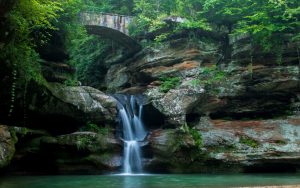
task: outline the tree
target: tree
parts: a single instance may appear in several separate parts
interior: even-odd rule
[[[41,81],[42,77],[39,73],[39,68],[38,63],[36,63],[38,56],[34,49],[35,46],[45,43],[48,35],[47,30],[50,29],[50,30],[54,29],[52,22],[58,18],[58,12],[62,11],[61,5],[58,1],[46,0],[23,0],[16,3],[13,9],[9,12],[8,17],[8,22],[10,30],[13,36],[7,45],[3,48],[1,53],[0,58],[6,61],[9,61],[11,66],[18,70],[18,73],[22,75],[25,80],[35,79]]]

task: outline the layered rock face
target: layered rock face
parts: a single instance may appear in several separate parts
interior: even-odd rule
[[[222,40],[208,37],[194,40],[180,39],[166,42],[153,48],[148,48],[123,64],[118,64],[111,67],[106,77],[106,81],[108,88],[114,91],[129,93],[143,92],[148,97],[148,104],[159,111],[164,120],[160,125],[147,125],[151,133],[149,137],[149,145],[144,148],[145,163],[147,170],[154,172],[217,172],[222,171],[245,172],[299,171],[299,164],[300,145],[298,137],[300,124],[299,119],[300,99],[299,58],[297,54],[297,43],[287,43],[282,46],[282,55],[278,60],[278,54],[266,53],[255,47],[249,45],[249,35],[229,36],[229,41],[226,46]],[[172,86],[166,91],[161,88],[167,83],[162,77],[172,78],[179,77],[180,81]],[[186,125],[189,130],[183,130]]]
[[[147,100],[144,107],[143,119],[149,134],[142,148],[146,172],[155,172],[193,173],[200,172],[266,172],[299,171],[300,167],[300,97],[299,58],[297,54],[298,43],[286,43],[283,47],[281,59],[277,54],[261,52],[258,47],[249,46],[249,36],[229,36],[229,41],[207,35],[194,38],[175,39],[148,47],[139,53],[123,62],[113,60],[107,65],[108,69],[104,80],[98,80],[108,91],[132,94],[143,93]],[[41,88],[30,85],[27,99],[29,119],[27,125],[32,129],[14,129],[19,141],[16,145],[16,153],[8,170],[13,173],[22,172],[64,174],[91,174],[115,172],[122,168],[122,144],[115,135],[119,129],[116,124],[117,114],[115,99],[100,91],[88,86],[74,87],[53,83]],[[4,137],[4,141],[0,144],[0,148],[3,164],[7,165],[13,154],[14,143],[10,144],[11,152],[5,154],[1,148],[7,148],[8,138]],[[91,127],[85,129],[87,123]]]
[[[132,58],[121,64],[112,65],[108,71],[106,78],[106,85],[109,90],[116,91],[134,86],[146,86],[163,76],[190,76],[196,74],[200,65],[203,64],[209,64],[218,62],[222,55],[221,50],[220,42],[211,40],[206,43],[201,41],[195,42],[189,39],[179,39],[154,47],[145,49]]]
[[[300,151],[299,143],[300,117],[293,116],[285,119],[269,120],[238,120],[234,121],[224,120],[209,120],[203,117],[195,129],[202,137],[202,145],[201,149],[197,148],[193,137],[188,134],[183,134],[180,130],[166,129],[152,132],[150,145],[153,149],[154,156],[146,165],[147,169],[151,171],[174,172],[179,173],[202,172],[294,172],[299,171],[300,165],[299,155]]]
[[[234,119],[253,118],[272,118],[273,116],[285,114],[285,111],[293,111],[293,106],[299,104],[299,70],[296,43],[288,43],[284,45],[280,64],[276,58],[276,54],[257,52],[254,55],[250,53],[251,48],[241,48],[244,46],[249,46],[247,36],[231,36],[229,43],[230,54],[228,54],[228,49],[224,50],[224,41],[215,38],[179,39],[167,42],[154,48],[148,48],[133,58],[122,64],[113,65],[108,71],[106,78],[107,87],[114,91],[134,93],[137,92],[144,92],[148,97],[150,102],[162,113],[167,117],[171,124],[177,125],[181,125],[186,122],[187,117],[208,115],[214,118],[223,118],[230,117]],[[163,84],[162,77],[168,77],[170,78],[177,77],[181,78],[176,87],[172,88],[167,92],[163,92],[159,86]]]

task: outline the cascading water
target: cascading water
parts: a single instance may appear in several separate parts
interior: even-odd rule
[[[144,140],[147,135],[147,133],[142,122],[142,118],[143,106],[141,101],[141,97],[132,95],[131,96],[118,94],[114,97],[119,101],[118,106],[120,122],[122,126],[122,134],[121,139],[124,143],[124,161],[123,159],[124,174],[128,174],[141,173],[142,171],[142,160],[140,148],[140,142],[144,141]]]

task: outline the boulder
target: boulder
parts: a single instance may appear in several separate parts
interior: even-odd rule
[[[8,127],[4,125],[0,125],[0,169],[7,166],[10,162],[14,155],[15,151],[15,144],[17,140],[16,139],[15,135],[11,134]]]
[[[84,122],[88,121],[96,123],[101,123],[105,122],[109,125],[109,122],[114,122],[117,114],[116,107],[116,101],[113,97],[109,96],[98,90],[91,87],[85,86],[66,86],[62,84],[56,83],[48,83],[46,88],[34,93],[30,99],[29,106],[30,112],[34,115],[51,117],[64,117],[71,120],[79,122]]]
[[[168,156],[168,157],[172,156],[176,149],[177,149],[175,145],[177,141],[176,130],[172,129],[168,129],[164,130],[157,130],[152,133],[150,141],[153,153],[154,153],[161,156]]]
[[[95,132],[76,132],[69,134],[55,136],[47,134],[43,131],[37,130],[32,130],[28,129],[25,135],[23,128],[15,127],[14,129],[18,136],[19,142],[12,164],[8,168],[8,172],[14,174],[21,174],[25,175],[32,174],[97,174],[115,171],[120,169],[122,165],[122,156],[121,158],[122,148],[121,143],[115,139],[111,129],[102,129],[102,132],[97,133]]]
[[[111,150],[111,151],[120,149],[121,144],[118,140],[114,139],[114,136],[109,132],[105,133],[85,132],[76,132],[71,134],[63,135],[57,137],[57,144],[60,146],[77,148],[79,150],[86,150],[90,152],[99,152],[107,150]]]
[[[177,129],[162,129],[153,131],[150,135],[149,143],[153,153],[152,159],[146,161],[145,168],[152,172],[173,172],[175,173],[192,172],[196,169],[192,168],[189,168],[192,163],[203,159],[205,155],[199,145],[196,144],[196,140],[191,133],[181,130]],[[197,134],[201,134],[196,132],[195,132]]]
[[[113,90],[113,89],[122,87],[126,86],[126,84],[128,85],[130,79],[127,70],[126,72],[126,67],[123,67],[125,66],[118,64],[120,65],[115,65],[111,66],[107,73],[105,81],[107,86],[109,90]]]
[[[192,85],[189,78],[182,81],[181,85],[177,88],[169,90],[166,94],[159,91],[159,87],[152,88],[147,91],[146,94],[149,99],[152,103],[154,107],[155,107],[163,114],[168,118],[168,123],[179,126],[184,124],[186,121],[186,114],[190,113],[197,103],[204,95],[204,89],[199,85]]]
[[[116,170],[121,168],[123,164],[123,158],[120,154],[116,153],[108,153],[100,155],[98,154],[92,154],[90,155],[85,159],[91,162],[96,166],[99,168],[105,169],[107,171],[116,171]]]
[[[57,137],[57,141],[54,145],[58,150],[62,151],[62,154],[57,155],[56,158],[57,163],[56,164],[58,168],[60,173],[73,173],[77,171],[84,171],[86,166],[90,166],[90,170],[93,175],[96,172],[110,172],[115,171],[121,168],[122,164],[122,159],[121,155],[122,151],[122,143],[115,139],[113,134],[110,132],[105,133],[83,132],[76,132],[71,134],[63,135]],[[72,154],[73,155],[77,153],[78,157],[72,158]]]

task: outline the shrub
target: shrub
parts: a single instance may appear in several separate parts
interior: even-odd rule
[[[194,129],[190,127],[185,123],[180,129],[185,133],[190,135],[193,139],[195,143],[195,145],[197,148],[197,149],[201,150],[201,149],[203,145],[203,140],[201,135],[198,130]]]
[[[87,137],[82,136],[84,137],[78,137],[76,141],[76,144],[77,150],[84,150],[89,148],[89,147],[93,142],[94,141]]]
[[[173,89],[177,87],[180,83],[181,79],[180,77],[161,77],[160,79],[162,82],[160,86],[160,91],[166,93],[171,89]]]
[[[240,143],[241,143],[254,148],[258,147],[258,142],[255,140],[245,136],[241,136],[243,137],[240,137]]]
[[[196,79],[191,80],[190,84],[195,86],[200,84],[204,85],[204,88],[209,89],[214,93],[217,92],[214,87],[211,87],[221,81],[226,77],[226,73],[224,71],[220,70],[219,71],[215,65],[214,66],[201,68],[200,71],[200,72]]]
[[[104,127],[100,127],[96,124],[89,122],[86,125],[79,130],[83,131],[88,131],[93,132],[104,135],[108,135],[111,131],[111,129],[109,128]]]

